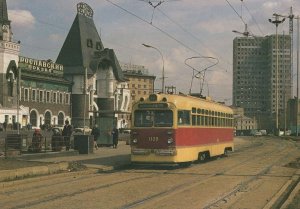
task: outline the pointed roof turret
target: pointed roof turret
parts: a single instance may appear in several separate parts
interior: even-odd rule
[[[84,74],[86,68],[88,68],[88,74],[93,74],[89,67],[90,62],[93,57],[95,52],[100,51],[104,49],[102,42],[95,26],[93,19],[93,11],[90,6],[84,3],[78,3],[77,6],[77,14],[69,32],[61,50],[59,54],[56,62],[63,65],[65,70],[64,74]]]
[[[10,25],[10,22],[8,18],[7,5],[6,0],[0,0],[0,24],[4,25],[2,24]]]

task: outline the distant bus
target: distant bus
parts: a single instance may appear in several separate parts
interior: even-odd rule
[[[152,94],[147,98],[142,98],[133,105],[132,113],[131,146],[131,161],[134,163],[177,163],[183,165],[188,165],[197,160],[202,161],[210,157],[226,154],[229,151],[234,151],[233,137],[234,133],[233,120],[233,113],[232,109],[222,104],[213,101],[209,99],[203,99],[186,95],[164,94]]]

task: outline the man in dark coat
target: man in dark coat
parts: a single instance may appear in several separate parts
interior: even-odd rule
[[[113,148],[117,148],[118,142],[118,137],[119,133],[118,135],[118,130],[115,126],[112,131],[113,143]]]
[[[100,129],[99,129],[97,124],[96,123],[92,130],[91,135],[95,136],[94,137],[94,148],[97,149],[98,149],[97,139],[99,138],[100,134]]]
[[[70,138],[72,134],[72,126],[70,125],[68,120],[66,120],[65,123],[62,133],[62,135],[64,138],[66,148],[67,152],[70,148]]]

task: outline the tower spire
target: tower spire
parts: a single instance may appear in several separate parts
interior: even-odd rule
[[[7,5],[6,0],[0,0],[0,23],[1,25],[5,24],[6,25],[10,25],[10,22],[8,18]]]

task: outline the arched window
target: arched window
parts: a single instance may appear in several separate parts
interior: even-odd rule
[[[30,116],[30,123],[31,125],[36,127],[37,125],[37,115],[36,111],[31,111]]]
[[[51,114],[48,110],[45,114],[45,124],[47,125],[51,125]]]
[[[58,115],[58,125],[63,126],[64,124],[64,115],[61,111]]]

